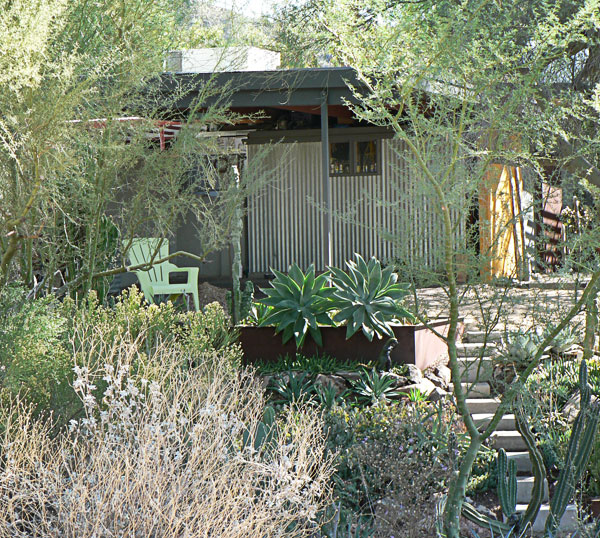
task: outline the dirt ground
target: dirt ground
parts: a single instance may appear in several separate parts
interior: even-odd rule
[[[518,329],[525,330],[558,322],[572,307],[581,296],[585,283],[574,278],[563,278],[552,276],[545,276],[526,284],[514,282],[503,285],[480,285],[476,286],[460,285],[460,293],[459,312],[469,328],[482,330],[486,327],[502,332],[513,331]],[[449,302],[444,288],[422,288],[417,290],[416,297],[412,297],[409,302],[414,307],[416,303],[419,312],[424,313],[430,318],[447,316],[449,311]],[[575,320],[575,326],[583,324],[583,316],[579,315]]]

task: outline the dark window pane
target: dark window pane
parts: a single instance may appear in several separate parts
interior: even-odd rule
[[[350,173],[350,142],[344,142],[342,143],[330,143],[330,174],[339,174]]]
[[[356,169],[357,173],[377,173],[377,146],[376,141],[364,141],[356,143]]]

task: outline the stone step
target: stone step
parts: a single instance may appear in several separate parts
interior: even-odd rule
[[[525,441],[518,431],[497,431],[492,434],[492,439],[494,439],[496,449],[504,448],[506,452],[522,451],[527,449]]]
[[[528,451],[507,451],[507,459],[510,460],[512,459],[516,461],[517,467],[517,474],[524,475],[531,475],[532,471],[532,467],[531,462]]]
[[[468,330],[463,336],[463,342],[472,343],[483,343],[484,340],[488,343],[492,342],[497,343],[501,342],[502,338],[502,333],[498,331],[494,331],[487,333],[487,338],[485,331],[473,330]]]
[[[517,503],[521,503],[528,504],[531,498],[531,495],[534,483],[534,477],[528,477],[517,478]],[[549,497],[548,486],[547,480],[544,478],[544,494],[543,501],[547,502]]]
[[[563,532],[571,532],[576,530],[578,525],[578,515],[576,506],[571,504],[567,506],[566,510],[561,519],[559,530]],[[532,527],[532,532],[537,535],[543,534],[547,518],[550,510],[548,504],[544,504],[540,508],[538,515]],[[516,509],[517,512],[525,512],[527,508],[527,504],[517,504]]]
[[[498,424],[496,428],[497,431],[515,431],[515,419],[514,414],[505,414],[501,419]],[[493,413],[473,413],[472,416],[473,420],[480,430],[484,429],[489,423],[493,417]]]
[[[493,370],[493,364],[490,358],[485,358],[481,359],[477,358],[461,359],[462,373],[463,381],[469,383],[489,381],[491,379]]]
[[[492,356],[497,353],[497,348],[496,344],[490,343],[484,346],[483,344],[479,343],[457,343],[456,345],[457,353],[459,358],[476,357],[487,357]]]
[[[462,387],[468,398],[478,398],[482,397],[486,398],[490,396],[490,385],[487,383],[461,383]],[[449,390],[453,392],[453,384],[450,384]]]
[[[466,403],[469,409],[471,414],[491,413],[495,412],[499,404],[499,400],[496,398],[491,398],[467,398]]]

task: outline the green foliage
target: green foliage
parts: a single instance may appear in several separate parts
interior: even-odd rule
[[[334,290],[326,287],[327,279],[326,275],[315,276],[315,270],[312,264],[304,275],[298,265],[292,264],[287,275],[273,269],[276,278],[271,282],[271,287],[262,291],[268,296],[260,301],[263,305],[274,307],[260,322],[259,326],[275,325],[277,332],[283,332],[283,342],[285,343],[293,337],[299,349],[302,345],[307,335],[310,334],[317,345],[322,346],[322,338],[319,325],[330,325],[332,321],[327,312],[329,308],[327,299]]]
[[[427,400],[427,395],[421,391],[417,388],[412,388],[408,394],[408,400],[415,403],[418,402],[423,402]]]
[[[253,432],[246,428],[242,435],[242,446],[245,448],[250,447],[257,453],[267,451],[271,449],[277,440],[276,413],[274,408],[268,405],[264,407],[262,420],[255,425],[256,428]]]
[[[507,463],[507,456],[505,450],[501,448],[497,456],[498,474],[498,497],[500,501],[503,512],[507,518],[511,518],[515,514],[517,499],[517,473],[516,462],[513,458]]]
[[[337,388],[332,384],[327,385],[319,384],[315,388],[316,400],[319,404],[324,410],[329,411],[335,406],[343,404],[343,396],[338,395]]]
[[[307,356],[298,353],[292,357],[286,355],[281,357],[275,362],[256,362],[257,371],[262,374],[267,374],[290,371],[302,371],[314,374],[324,373],[351,372],[359,371],[367,365],[349,361],[344,361],[325,354],[321,355]]]
[[[72,364],[67,343],[67,321],[63,315],[60,303],[52,297],[31,300],[27,299],[25,290],[18,287],[8,287],[0,299],[0,406],[9,406],[10,402],[18,398],[23,402],[32,406],[35,414],[55,415],[68,414],[77,399],[70,386],[72,375]]]
[[[591,403],[591,392],[588,382],[588,375],[586,361],[582,360],[580,365],[579,376],[580,402],[580,410],[573,425],[564,466],[561,470],[555,490],[550,503],[550,511],[546,523],[545,532],[554,535],[568,503],[574,494],[576,485],[580,480],[586,468],[588,460],[592,451],[600,419],[600,406],[598,402]]]
[[[22,288],[8,287],[0,297],[0,405],[8,406],[18,398],[24,403],[31,406],[36,414],[51,415],[56,427],[60,428],[81,411],[80,402],[72,388],[74,366],[85,367],[91,370],[119,357],[119,349],[126,344],[137,351],[135,357],[131,358],[134,371],[143,371],[149,379],[161,365],[152,364],[148,359],[160,348],[177,358],[183,370],[204,362],[208,358],[225,362],[232,373],[239,365],[242,354],[227,316],[217,303],[208,304],[202,312],[179,312],[169,303],[147,306],[143,300],[143,295],[134,288],[126,291],[115,303],[114,307],[101,306],[94,292],[78,304],[67,298],[62,304],[51,296],[39,299],[29,299]],[[104,382],[97,380],[98,396],[102,393]]]
[[[392,321],[406,320],[413,321],[413,316],[399,303],[409,292],[402,284],[397,283],[397,276],[391,266],[382,269],[381,264],[376,258],[372,257],[367,264],[359,254],[355,254],[355,260],[346,262],[349,272],[334,267],[330,268],[331,282],[335,289],[331,299],[331,308],[338,310],[333,319],[336,322],[347,323],[346,337],[349,338],[361,329],[370,342],[376,336],[382,339],[384,335],[394,337],[393,331],[388,324]]]
[[[462,429],[449,405],[395,402],[387,405],[375,405],[363,408],[335,407],[326,415],[328,442],[331,450],[338,453],[338,467],[334,478],[335,492],[343,519],[348,520],[361,516],[370,518],[378,536],[412,536],[411,525],[422,532],[413,536],[433,536],[434,517],[431,498],[434,493],[443,491],[452,472],[458,453],[448,441],[452,434],[460,436]],[[396,507],[394,517],[380,510],[387,505],[390,510]]]
[[[311,376],[305,372],[299,373],[290,372],[284,376],[274,378],[269,385],[268,389],[274,392],[279,397],[274,400],[274,404],[281,404],[285,405],[296,404],[310,400],[314,397],[316,390],[316,386]]]
[[[401,395],[394,387],[396,381],[395,377],[385,372],[379,373],[373,368],[371,371],[363,370],[360,375],[359,379],[351,381],[351,387],[349,392],[356,400],[359,404],[366,405],[375,405],[381,403],[387,402]]]

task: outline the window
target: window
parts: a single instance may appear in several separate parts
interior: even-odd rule
[[[378,144],[377,140],[361,140],[363,141],[334,142],[330,144],[330,175],[373,175],[378,173],[379,164],[378,153]]]

